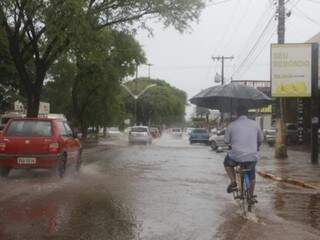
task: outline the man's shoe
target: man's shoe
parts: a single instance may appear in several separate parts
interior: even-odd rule
[[[253,205],[258,203],[258,200],[256,199],[257,197],[258,196],[254,195],[249,199],[248,204]]]
[[[227,193],[231,193],[237,190],[237,186],[236,182],[234,182],[230,184],[227,188]]]

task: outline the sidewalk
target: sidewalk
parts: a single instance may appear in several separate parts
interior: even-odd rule
[[[312,185],[313,186],[320,190],[320,164],[312,164],[310,158],[310,152],[306,151],[300,151],[289,149],[288,152],[288,159],[274,159],[274,148],[263,146],[260,153],[260,159],[258,165],[258,171],[275,176],[277,178],[293,180],[299,182]]]

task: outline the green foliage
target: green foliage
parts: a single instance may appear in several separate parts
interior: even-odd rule
[[[86,43],[90,42],[95,45],[95,31],[103,29],[133,32],[139,27],[148,28],[145,23],[146,17],[153,17],[163,22],[165,26],[174,26],[177,30],[182,31],[189,27],[190,22],[197,20],[204,5],[204,0],[176,0],[174,1],[162,0],[53,0],[0,0],[0,24],[5,30],[5,35],[8,41],[11,56],[18,74],[19,74],[19,85],[21,92],[25,92],[28,104],[28,116],[36,116],[38,112],[40,97],[42,91],[44,80],[53,63],[71,49],[77,53],[78,43]],[[80,53],[84,53],[92,47],[87,45],[88,49],[81,46]]]
[[[5,38],[5,34],[3,29],[0,25],[0,83],[3,85],[9,86],[10,85],[15,86],[18,78],[18,74],[17,73],[13,62],[9,52],[7,39]]]
[[[15,100],[22,100],[21,96],[24,93],[20,92],[20,97],[19,95],[19,76],[17,72],[9,52],[7,39],[5,38],[4,29],[0,26],[0,113],[5,111],[12,110],[12,106]]]
[[[45,87],[45,93],[42,97],[51,103],[53,111],[66,114],[76,125],[81,127],[84,132],[88,126],[107,126],[113,124],[122,120],[122,116],[123,108],[120,96],[120,85],[121,81],[124,77],[134,73],[136,63],[141,63],[145,61],[144,55],[140,46],[131,35],[121,32],[103,30],[94,32],[91,38],[95,40],[95,45],[90,42],[81,42],[74,44],[72,49],[62,57],[54,64],[50,73],[53,81],[47,83]]]
[[[136,95],[143,91],[146,87],[152,84],[156,84],[156,86],[149,89],[137,100],[137,119],[138,123],[149,124],[154,124],[158,125],[163,124],[168,124],[179,123],[184,122],[185,110],[186,102],[187,100],[186,93],[178,89],[171,86],[166,82],[162,80],[156,80],[145,78],[140,78],[126,83],[126,86]],[[131,116],[134,116],[134,102],[132,97],[126,92],[128,91],[123,90],[123,97],[127,111]]]

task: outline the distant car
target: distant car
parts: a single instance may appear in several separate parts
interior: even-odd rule
[[[188,128],[187,127],[186,132],[190,137],[191,132],[195,129],[193,128]]]
[[[285,138],[287,145],[294,145],[299,143],[298,130],[299,132],[297,124],[293,123],[286,123],[285,126]],[[268,144],[269,146],[273,146],[275,142],[276,138],[276,129],[273,125],[271,128],[264,131],[264,134],[265,140]],[[310,130],[308,129],[304,129],[303,134],[303,138],[305,142],[311,141],[310,140]]]
[[[77,170],[79,170],[81,165],[81,146],[80,141],[76,138],[67,122],[59,119],[33,118],[21,118],[19,119],[11,119],[6,126],[4,130],[0,135],[0,175],[3,177],[7,177],[11,169],[33,169],[37,168],[50,169],[57,169],[60,177],[64,176],[67,165],[71,164],[75,164]]]
[[[194,129],[191,133],[189,139],[190,144],[197,143],[204,143],[208,144],[209,142],[209,134],[207,130],[205,129],[197,128],[199,129]]]
[[[114,127],[109,127],[111,128],[107,128],[106,131],[107,135],[111,137],[117,137],[121,135],[121,133],[119,129],[120,128]]]
[[[180,128],[172,128],[171,131],[172,136],[177,137],[182,137],[183,133],[182,129]]]
[[[129,144],[139,143],[150,144],[152,143],[152,136],[151,136],[149,128],[146,126],[134,126],[136,127],[132,127],[130,133],[129,131],[128,141],[129,139]]]
[[[157,138],[160,137],[160,133],[159,129],[155,127],[151,127],[150,129],[150,133],[153,138]]]
[[[264,136],[265,140],[269,146],[273,146],[275,142],[276,136],[276,128],[274,127],[269,128],[271,129],[266,129],[264,132]]]
[[[213,131],[213,132],[212,136],[209,139],[209,143],[211,148],[215,151],[219,151],[228,150],[229,146],[225,143],[224,138],[225,133],[225,129],[221,129],[223,130],[219,130]]]

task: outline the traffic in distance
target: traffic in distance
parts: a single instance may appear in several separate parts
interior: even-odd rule
[[[22,117],[13,113],[4,115],[1,119],[2,130],[0,132],[0,176],[7,177],[12,169],[35,169],[39,168],[53,170],[62,178],[68,165],[73,165],[78,172],[81,165],[81,154],[82,150],[81,139],[82,134],[76,129],[72,129],[63,115],[53,114],[46,117],[38,118],[28,118]],[[208,145],[213,151],[220,152],[226,151],[230,148],[224,141],[225,128],[213,128],[210,131],[204,128],[170,128],[161,130],[157,127],[139,126],[134,126],[125,129],[123,133],[116,127],[106,129],[108,136],[118,137],[123,134],[127,134],[129,144],[143,144],[148,145],[152,144],[153,140],[161,137],[162,131],[164,131],[172,137],[178,139],[186,136],[190,144],[198,143]],[[289,145],[299,144],[296,124],[286,123],[286,138]],[[272,127],[264,131],[264,140],[268,145],[274,146],[276,129]],[[310,134],[307,129],[305,135],[309,136]],[[306,141],[309,141],[306,136]]]

